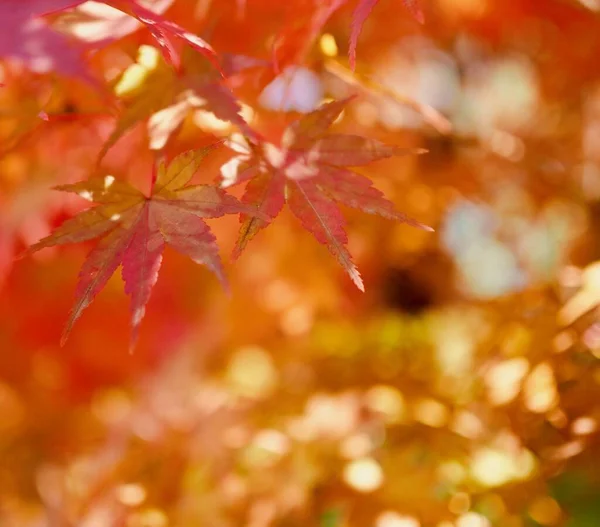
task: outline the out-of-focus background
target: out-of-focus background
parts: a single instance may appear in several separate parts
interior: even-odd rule
[[[239,224],[235,217],[211,221],[233,287],[229,298],[209,272],[169,250],[150,301],[135,353],[128,354],[128,301],[118,272],[80,319],[64,347],[58,347],[80,267],[91,244],[55,249],[15,262],[15,256],[85,205],[48,188],[52,185],[84,179],[94,171],[95,157],[114,125],[97,87],[61,70],[50,30],[93,44],[123,34],[86,55],[91,72],[111,89],[153,43],[148,34],[92,1],[69,13],[19,23],[19,50],[2,41],[0,105],[0,526],[5,527],[185,527],[190,526],[451,527],[600,526],[600,329],[595,306],[600,300],[600,253],[600,3],[596,0],[419,0],[426,24],[418,25],[400,0],[380,0],[367,20],[358,42],[356,72],[350,72],[346,55],[354,1],[335,12],[306,50],[273,45],[278,38],[310,26],[321,1],[180,0],[154,3],[165,16],[206,37],[218,51],[271,60],[274,49],[283,50],[281,74],[242,76],[234,87],[250,124],[267,133],[327,99],[356,95],[335,130],[367,135],[392,144],[428,148],[429,154],[382,161],[361,169],[402,211],[437,229],[434,234],[347,210],[350,249],[364,278],[367,293],[359,293],[331,256],[286,212],[254,240],[236,263],[229,259]],[[139,125],[112,149],[100,170],[147,187],[152,159],[146,127]],[[166,146],[173,153],[193,146],[206,134],[231,134],[229,125],[198,109],[188,113],[180,133]],[[197,181],[213,182],[230,154],[224,149],[211,157]]]

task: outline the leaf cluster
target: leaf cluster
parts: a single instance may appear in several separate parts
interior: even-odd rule
[[[352,98],[327,103],[290,123],[279,138],[268,138],[249,124],[242,114],[242,107],[231,87],[233,78],[242,90],[251,70],[275,71],[282,66],[281,57],[273,62],[232,55],[219,55],[207,41],[135,0],[107,0],[98,6],[137,21],[152,37],[162,52],[162,59],[151,46],[140,46],[137,59],[113,82],[113,90],[119,99],[110,103],[117,122],[99,150],[97,158],[98,168],[87,181],[57,186],[58,190],[74,193],[97,204],[65,222],[52,233],[30,247],[29,253],[48,247],[103,237],[84,262],[76,291],[76,301],[63,336],[64,341],[76,319],[121,264],[126,291],[131,297],[133,343],[160,266],[165,243],[207,266],[225,281],[214,237],[201,218],[240,213],[242,225],[233,256],[237,258],[251,238],[270,224],[286,203],[305,229],[329,249],[361,291],[365,287],[348,251],[344,217],[336,203],[422,228],[430,229],[400,213],[366,177],[349,169],[392,156],[421,153],[421,149],[400,148],[358,135],[328,134],[328,130],[339,117]],[[150,151],[164,152],[190,116],[201,110],[238,130],[226,141],[235,155],[221,167],[222,180],[213,185],[186,186],[198,170],[208,149],[195,149],[176,156],[167,167],[161,163],[152,178],[152,194],[147,198],[132,185],[108,175],[99,175],[104,158],[127,133],[141,123],[147,125]],[[43,13],[65,18],[60,27],[72,36],[83,33],[76,18],[86,12],[86,3],[40,0],[17,11],[21,26]],[[290,33],[280,35],[292,49],[307,51],[331,15],[345,3],[325,2],[311,13],[310,30],[290,39]],[[99,91],[101,82],[78,60],[68,65],[59,48],[49,46],[49,60],[56,61],[57,70],[67,70]],[[351,66],[355,66],[355,49],[360,28],[375,2],[359,1],[354,12],[349,49]],[[222,189],[235,184],[246,185],[241,204]],[[63,45],[66,38],[44,25],[44,30]],[[305,54],[293,52],[285,60],[302,61]],[[420,13],[412,2],[413,11],[419,19]],[[48,119],[45,109],[38,114]],[[69,14],[76,16],[69,25]]]

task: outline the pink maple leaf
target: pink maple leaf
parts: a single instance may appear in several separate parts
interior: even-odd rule
[[[156,282],[161,264],[164,247],[168,244],[194,261],[205,265],[226,283],[215,237],[203,219],[238,213],[253,215],[255,208],[242,203],[218,187],[207,185],[187,185],[211,147],[184,153],[175,158],[168,166],[159,165],[151,195],[147,197],[128,183],[116,180],[111,176],[93,178],[80,183],[58,186],[58,190],[75,193],[97,205],[66,221],[51,234],[30,247],[28,254],[46,247],[86,241],[102,236],[100,241],[89,254],[81,269],[75,295],[76,300],[63,334],[63,344],[75,322],[121,264],[126,293],[131,297],[132,328],[131,347],[135,344],[139,328],[153,287]]]
[[[242,201],[256,206],[262,216],[241,216],[242,225],[233,256],[238,257],[250,239],[271,222],[287,203],[291,211],[317,240],[326,246],[346,270],[357,287],[364,291],[362,279],[346,247],[348,240],[345,228],[345,221],[337,203],[428,230],[433,230],[395,210],[393,205],[374,187],[369,179],[345,167],[363,165],[392,156],[425,152],[421,149],[408,149],[385,144],[373,139],[353,135],[325,134],[350,100],[346,99],[326,104],[289,125],[284,132],[280,145],[262,142],[255,146],[242,142],[229,141],[230,147],[238,154],[222,166],[223,185],[228,186],[244,180],[248,181]]]

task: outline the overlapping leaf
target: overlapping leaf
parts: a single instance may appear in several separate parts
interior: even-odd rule
[[[203,55],[219,69],[219,63],[215,51],[208,43],[198,36],[188,31],[171,21],[143,6],[138,0],[105,0],[101,2],[133,17],[143,24],[151,33],[163,52],[167,60],[177,68],[180,63],[180,56],[174,41],[180,40],[192,47]],[[46,0],[45,1],[54,4],[52,11],[59,11],[82,4],[86,0],[76,0],[69,2],[65,0]],[[37,2],[43,2],[44,0],[37,0]]]
[[[151,149],[162,149],[170,136],[181,124],[190,111],[197,109],[203,109],[211,112],[220,120],[232,122],[247,134],[253,133],[240,115],[241,109],[230,89],[220,82],[219,74],[201,58],[191,54],[184,55],[183,70],[179,75],[156,55],[155,48],[142,46],[139,53],[138,62],[125,72],[116,86],[122,86],[128,83],[130,77],[143,76],[142,82],[125,95],[125,107],[118,120],[114,130],[101,151],[99,158],[101,160],[108,151],[120,138],[127,131],[141,121],[148,120]]]
[[[67,16],[58,20],[57,27],[61,30],[89,44],[105,44],[122,38],[140,29],[144,25],[135,18],[107,4],[96,1],[89,1],[81,4],[69,12]],[[139,0],[139,3],[157,15],[161,15],[173,4],[173,0]]]
[[[141,22],[150,32],[160,47],[166,59],[175,67],[179,67],[181,60],[175,41],[180,40],[202,54],[206,58],[220,71],[220,65],[216,54],[210,44],[198,36],[184,29],[178,25],[146,8],[138,2],[134,0],[105,0],[105,3],[132,16]]]
[[[221,168],[224,186],[249,180],[242,201],[256,206],[267,218],[242,216],[242,225],[234,256],[238,256],[252,237],[271,222],[280,212],[285,203],[302,224],[320,243],[325,244],[345,269],[359,289],[364,290],[363,283],[346,247],[348,241],[345,229],[345,220],[336,203],[429,230],[431,229],[395,210],[393,204],[385,198],[381,192],[373,187],[369,179],[346,168],[350,166],[366,165],[374,161],[392,156],[423,152],[418,149],[406,149],[384,144],[376,140],[352,135],[324,134],[348,103],[348,99],[326,104],[291,124],[284,132],[280,147],[264,142],[255,147],[243,142],[230,142],[230,146],[238,154]]]
[[[139,326],[160,268],[164,248],[166,243],[196,262],[205,265],[217,275],[221,281],[225,281],[215,238],[202,218],[212,218],[230,214],[242,213],[253,215],[255,208],[244,204],[217,187],[205,185],[186,186],[210,148],[180,154],[167,168],[163,163],[159,167],[150,198],[125,182],[116,180],[111,176],[95,178],[77,184],[58,186],[58,190],[74,193],[98,204],[65,222],[51,235],[41,240],[30,248],[29,252],[56,245],[81,242],[102,236],[101,240],[89,254],[81,270],[76,291],[76,300],[63,334],[63,342],[82,312],[105,285],[116,269],[121,265],[126,292],[131,298],[132,326],[132,346],[136,340]]]
[[[52,29],[41,16],[47,14],[65,11],[83,4],[85,0],[4,0],[0,5],[0,56],[14,57],[36,72],[45,73],[53,70],[68,75],[78,77],[90,83],[96,83],[82,59],[82,49],[77,49],[75,39],[71,39]],[[154,37],[166,58],[171,64],[178,68],[181,62],[176,40],[182,41],[199,52],[206,58],[220,71],[220,66],[215,51],[206,41],[147,8],[136,0],[104,0],[102,3],[129,15],[145,26]]]

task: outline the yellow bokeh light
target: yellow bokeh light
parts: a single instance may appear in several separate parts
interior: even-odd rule
[[[595,307],[597,303],[597,300],[600,295],[600,262],[595,262],[584,269],[580,274],[581,287],[579,291],[567,301],[560,311],[558,317],[559,323],[566,326],[571,324],[578,318]],[[570,282],[576,282],[573,278]],[[577,273],[572,270],[571,274]]]
[[[476,414],[465,410],[460,410],[455,415],[451,426],[452,430],[458,434],[466,438],[475,439],[480,436],[484,431],[484,427],[482,422]]]
[[[412,516],[404,515],[398,513],[394,511],[385,511],[379,515],[376,521],[376,527],[420,527],[420,523],[419,520]]]
[[[166,514],[161,509],[151,508],[128,517],[127,522],[127,527],[166,527],[168,524],[168,519]]]
[[[504,361],[491,367],[485,375],[485,381],[487,388],[488,398],[493,405],[502,405],[511,402],[518,394],[521,388],[522,382],[529,369],[529,364],[527,359],[521,357]]]
[[[270,429],[262,430],[254,437],[254,444],[258,447],[278,455],[285,455],[288,451],[290,447],[290,441],[286,435],[276,430]]]
[[[473,512],[469,512],[459,517],[456,521],[456,527],[492,527],[490,522],[485,516]]]
[[[247,347],[239,350],[235,353],[229,365],[226,377],[232,388],[241,395],[249,397],[257,398],[266,396],[274,390],[277,382],[277,371],[269,354],[261,348],[257,347]]]
[[[562,445],[555,450],[552,456],[555,459],[565,460],[575,456],[579,454],[583,451],[584,447],[584,442],[580,439],[576,440],[570,441]]]
[[[139,47],[138,53],[137,62],[142,66],[149,70],[155,69],[158,65],[161,56],[160,51],[156,48],[152,46],[147,45],[143,45]]]
[[[385,385],[377,385],[367,391],[365,398],[366,405],[372,410],[382,414],[385,420],[389,423],[399,423],[406,419],[406,406],[404,398],[400,391],[393,387]]]
[[[325,56],[330,57],[334,57],[338,55],[338,47],[335,39],[333,35],[326,33],[321,36],[319,42],[319,47],[321,51]]]
[[[142,486],[138,484],[131,483],[121,485],[116,489],[117,499],[125,505],[133,507],[141,504],[146,498],[146,491]]]
[[[548,363],[540,363],[529,375],[524,384],[524,399],[526,407],[531,411],[537,413],[543,413],[552,409],[558,403],[558,395],[553,371],[551,367]]]
[[[587,435],[592,433],[597,430],[598,426],[596,419],[589,417],[584,416],[576,419],[572,424],[571,427],[573,434],[578,435]]]
[[[343,472],[343,479],[352,488],[360,492],[371,492],[377,489],[382,485],[384,478],[383,470],[376,460],[368,457],[355,460],[346,465]]]
[[[413,408],[414,417],[418,421],[430,427],[439,428],[443,426],[447,423],[449,415],[448,409],[441,403],[433,399],[426,398],[428,399],[423,399],[415,404]]]
[[[530,476],[535,468],[535,458],[528,450],[522,450],[519,454],[515,455],[504,450],[491,448],[482,448],[475,453],[471,462],[470,471],[471,475],[475,481],[484,486],[489,488],[502,486],[514,480],[525,479]]]
[[[127,68],[119,81],[115,86],[114,90],[116,95],[122,96],[131,92],[138,88],[144,81],[150,72],[158,66],[160,56],[160,52],[152,46],[142,45],[139,49],[136,63]]]
[[[561,353],[568,350],[575,342],[575,338],[573,334],[569,331],[565,330],[557,334],[552,343],[554,351],[558,353]]]

